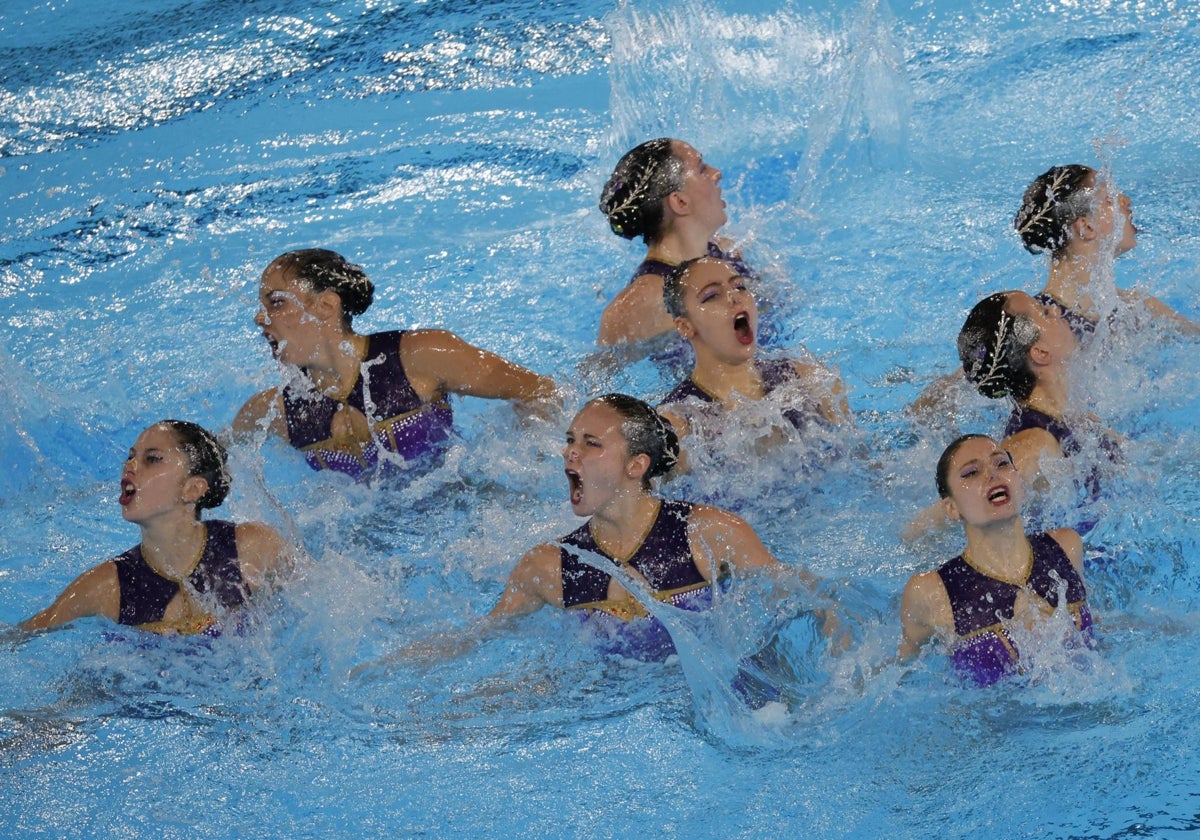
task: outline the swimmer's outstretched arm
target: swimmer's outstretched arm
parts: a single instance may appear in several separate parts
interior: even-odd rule
[[[712,580],[714,572],[724,566],[732,566],[740,571],[766,575],[783,586],[785,591],[793,591],[793,581],[798,581],[806,588],[815,594],[821,580],[805,567],[781,564],[763,544],[751,526],[737,515],[725,510],[705,505],[695,505],[688,523],[689,542],[698,566],[707,579]],[[836,650],[846,650],[851,640],[842,631],[842,623],[837,614],[836,604],[814,610],[822,617],[822,633],[830,640]]]
[[[1200,326],[1159,299],[1153,296],[1132,290],[1118,289],[1118,295],[1124,302],[1132,304],[1140,304],[1151,316],[1165,324],[1173,330],[1185,336],[1194,337],[1200,336]]]
[[[351,678],[371,669],[388,667],[403,662],[422,662],[427,664],[465,655],[482,643],[507,629],[516,618],[531,614],[547,604],[562,605],[561,560],[557,544],[545,543],[535,547],[522,556],[508,580],[500,598],[489,614],[464,631],[444,633],[406,645],[378,660],[357,666],[350,673]]]
[[[421,377],[434,381],[440,391],[484,398],[509,400],[521,411],[550,419],[561,410],[562,399],[558,387],[551,377],[537,374],[498,355],[470,344],[449,331],[437,329],[418,330],[407,335],[402,346],[403,360],[411,378]]]
[[[927,386],[916,399],[904,409],[907,415],[920,419],[929,418],[956,412],[973,395],[982,399],[968,381],[960,367],[951,372],[940,376]]]
[[[103,616],[115,621],[119,618],[120,601],[119,586],[115,563],[107,561],[81,574],[71,583],[50,606],[19,624],[21,630],[27,632],[38,632],[53,629],[80,618],[94,616]]]
[[[852,424],[853,420],[848,401],[846,386],[836,370],[817,360],[805,351],[809,358],[805,360],[795,360],[792,365],[798,377],[817,398],[817,410],[823,420],[832,425]]]

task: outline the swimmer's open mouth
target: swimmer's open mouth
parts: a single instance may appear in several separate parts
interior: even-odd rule
[[[279,348],[279,342],[274,338],[264,332],[263,336],[270,348],[273,355],[278,356]]]
[[[120,504],[125,505],[130,503],[136,493],[136,487],[130,480],[123,480],[121,483],[121,494],[119,498]]]
[[[1001,486],[992,489],[988,495],[988,501],[992,503],[1000,503],[1008,501],[1010,497],[1009,490],[1005,487]]]
[[[733,326],[739,341],[744,344],[749,344],[754,341],[754,337],[748,313],[744,312],[740,312],[734,317]]]
[[[572,504],[578,504],[582,498],[582,482],[577,472],[567,469],[565,473],[568,479],[570,492],[570,499]]]

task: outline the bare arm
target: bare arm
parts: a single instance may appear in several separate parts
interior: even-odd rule
[[[905,526],[901,533],[902,539],[906,542],[914,542],[928,534],[944,530],[949,527],[952,521],[944,500],[939,500],[927,506]]]
[[[689,543],[698,567],[707,580],[713,580],[722,566],[728,565],[742,570],[780,566],[779,562],[768,550],[750,525],[733,513],[706,505],[695,505],[688,522]]]
[[[83,617],[100,615],[117,622],[119,617],[120,603],[119,586],[115,563],[107,561],[81,574],[69,585],[50,606],[20,624],[21,629],[27,631],[40,631],[54,628]]]
[[[953,614],[949,598],[937,572],[927,572],[915,575],[908,582],[903,593],[900,607],[902,627],[902,634],[898,654],[902,661],[916,657],[920,650],[933,636],[953,631]]]
[[[418,330],[405,335],[401,343],[401,359],[408,377],[422,399],[433,400],[445,393],[454,393],[484,398],[509,400],[540,413],[551,414],[561,406],[561,397],[552,378],[537,374],[489,351],[474,346],[447,330]]]
[[[1200,326],[1190,320],[1156,297],[1131,290],[1119,289],[1118,294],[1124,302],[1143,306],[1150,315],[1156,319],[1163,322],[1174,330],[1184,335],[1191,336],[1200,336]]]
[[[657,275],[645,274],[636,278],[617,295],[606,307],[601,317],[598,342],[602,346],[639,343],[675,331],[674,321],[666,311],[663,299],[663,278]]]
[[[1009,452],[1014,464],[1027,486],[1034,487],[1042,474],[1040,464],[1042,457],[1064,458],[1060,444],[1049,431],[1038,428],[1029,428],[1011,435],[1002,442],[1001,447]]]
[[[804,382],[806,388],[816,400],[818,412],[825,421],[831,424],[839,425],[851,422],[852,418],[846,394],[846,388],[836,371],[821,363],[814,361],[795,361],[793,365],[799,378]]]
[[[913,403],[904,410],[906,414],[920,418],[955,412],[959,409],[970,395],[976,393],[964,375],[962,369],[958,368],[950,373],[940,376],[926,387]]]
[[[283,416],[282,399],[277,388],[273,388],[254,395],[245,403],[236,416],[231,427],[235,436],[244,436],[259,433],[265,427],[267,431],[287,440],[287,427]]]
[[[487,616],[492,620],[531,614],[547,604],[563,606],[561,556],[559,546],[546,542],[535,547],[522,556],[510,576],[501,597]]]
[[[236,539],[239,565],[244,579],[252,593],[275,580],[290,573],[295,564],[297,551],[296,547],[288,543],[277,530],[262,522],[246,522],[236,526]]]
[[[408,644],[376,661],[357,666],[351,672],[350,676],[355,677],[366,671],[400,662],[436,661],[464,655],[505,626],[511,619],[535,612],[546,604],[562,605],[561,562],[558,545],[547,543],[535,547],[523,555],[510,575],[500,598],[489,614],[465,631],[441,634]]]

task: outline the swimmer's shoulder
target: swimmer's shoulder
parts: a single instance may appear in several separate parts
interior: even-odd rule
[[[605,346],[641,342],[674,330],[674,322],[666,311],[663,299],[663,279],[659,274],[646,273],[636,277],[610,301],[601,314],[598,344]]]
[[[1082,571],[1083,543],[1080,534],[1071,528],[1058,528],[1046,533],[1058,544],[1072,564],[1078,571]]]
[[[84,617],[93,616],[102,616],[114,621],[119,620],[120,604],[120,588],[115,559],[109,559],[85,571],[69,584],[50,606],[20,624],[24,631],[36,631],[50,629]]]
[[[231,429],[235,436],[251,435],[265,431],[287,439],[287,428],[284,416],[284,409],[281,391],[277,386],[257,393],[245,402],[234,419]]]
[[[556,543],[540,543],[523,554],[510,574],[501,597],[489,615],[493,618],[524,615],[534,612],[545,604],[563,607],[561,548]]]
[[[247,521],[235,525],[235,537],[238,553],[238,564],[243,576],[251,591],[255,591],[271,578],[289,569],[293,559],[293,548],[275,528],[263,522]]]

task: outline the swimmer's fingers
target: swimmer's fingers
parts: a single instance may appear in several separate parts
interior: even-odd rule
[[[17,625],[0,626],[0,645],[9,648],[14,649],[22,645],[36,634],[26,630]]]

